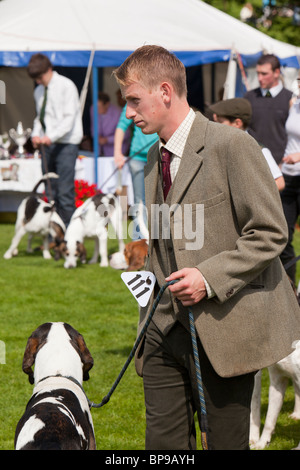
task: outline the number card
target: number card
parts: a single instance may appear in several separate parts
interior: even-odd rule
[[[135,272],[125,272],[121,274],[121,278],[135,298],[141,307],[145,307],[148,302],[154,287],[156,279],[153,273],[146,271],[139,271]]]

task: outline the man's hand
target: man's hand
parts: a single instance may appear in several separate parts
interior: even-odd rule
[[[173,273],[168,277],[166,279],[167,282],[173,280],[179,279],[179,281],[168,287],[168,288],[177,299],[180,300],[183,306],[190,306],[194,305],[206,297],[207,293],[203,277],[199,270],[196,268],[185,268]]]
[[[42,137],[40,143],[47,146],[50,146],[52,143],[51,139],[47,136],[43,136],[45,137]]]
[[[40,144],[40,138],[39,136],[35,136],[31,138],[32,144],[34,148],[38,148]]]
[[[124,155],[119,153],[115,153],[114,158],[114,162],[116,166],[120,169],[122,169],[126,161],[126,159]]]

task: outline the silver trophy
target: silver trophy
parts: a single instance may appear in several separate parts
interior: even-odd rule
[[[11,141],[8,135],[8,133],[4,133],[3,135],[0,135],[0,159],[9,159],[10,157],[9,148],[11,144]]]
[[[18,147],[17,151],[17,155],[20,157],[24,157],[25,152],[24,151],[24,146],[31,134],[32,130],[29,128],[25,130],[23,128],[22,121],[21,123],[19,120],[16,131],[15,129],[10,129],[9,132],[10,137],[14,140]]]

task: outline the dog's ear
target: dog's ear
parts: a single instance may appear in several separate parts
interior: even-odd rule
[[[93,359],[88,349],[84,340],[83,336],[70,325],[66,323],[63,323],[71,339],[71,343],[80,356],[83,366],[83,380],[85,381],[89,379],[89,370],[93,367],[94,363]]]
[[[77,242],[77,249],[79,260],[80,258],[81,263],[85,264],[86,262],[86,257],[87,253],[84,244],[78,241]]]
[[[66,242],[64,239],[56,238],[55,239],[56,246],[54,248],[54,257],[55,261],[57,261],[62,258],[64,253],[66,250]]]
[[[48,333],[52,323],[47,323],[42,325],[36,329],[28,339],[23,358],[22,369],[24,373],[28,374],[28,377],[30,384],[34,384],[34,374],[32,368],[37,354],[40,349],[45,343],[47,339]]]

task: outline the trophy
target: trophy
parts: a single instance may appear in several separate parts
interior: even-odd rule
[[[22,122],[18,121],[17,129],[10,129],[9,132],[10,137],[12,138],[17,145],[18,146],[17,153],[19,157],[24,157],[25,152],[24,151],[24,146],[31,134],[31,129],[29,128],[25,130],[23,128]]]
[[[11,144],[11,140],[9,138],[8,133],[4,133],[3,135],[0,135],[0,159],[9,159],[10,157],[9,148]]]

